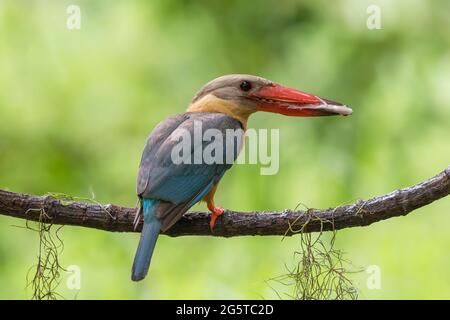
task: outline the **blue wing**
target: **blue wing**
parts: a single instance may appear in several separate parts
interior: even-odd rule
[[[234,141],[233,147],[233,161],[236,157],[243,139],[243,132],[241,123],[235,119],[220,113],[187,113],[169,118],[158,125],[153,131],[148,140],[143,153],[137,183],[137,193],[141,198],[158,200],[162,203],[155,214],[157,218],[161,220],[161,229],[166,230],[178,220],[189,208],[202,199],[223,176],[233,163],[226,163],[226,153],[231,151],[227,148],[225,135],[227,129],[240,130]],[[179,142],[179,132],[187,132],[191,138],[191,145],[188,151],[189,157],[193,155],[195,149],[199,147],[199,142],[203,149],[212,142],[194,139],[194,130],[200,123],[203,131],[213,128],[222,134],[223,148],[221,163],[205,164],[183,163],[175,164],[172,158],[172,151]]]

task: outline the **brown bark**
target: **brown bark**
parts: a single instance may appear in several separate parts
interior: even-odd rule
[[[213,234],[209,228],[209,213],[201,212],[192,212],[187,214],[169,230],[165,233],[170,236],[196,235],[229,237],[236,236],[261,235],[292,235],[294,230],[298,230],[304,226],[304,232],[310,232],[360,226],[366,226],[375,222],[398,216],[406,215],[414,210],[446,196],[450,193],[450,165],[441,173],[421,183],[367,200],[360,200],[352,204],[328,209],[311,209],[306,211],[298,210],[285,210],[281,212],[245,212],[227,211],[218,219]],[[133,225],[136,209],[110,205],[102,205],[80,202],[62,201],[49,196],[38,196],[16,193],[0,190],[0,214],[36,221],[42,219],[47,222],[55,224],[80,226],[111,231],[130,232],[135,231]],[[136,231],[140,231],[140,224]]]

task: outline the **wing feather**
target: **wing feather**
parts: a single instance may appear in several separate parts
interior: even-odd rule
[[[224,143],[227,129],[242,130],[241,134],[236,137],[234,145],[234,160],[236,158],[243,140],[242,124],[235,119],[220,113],[194,113],[183,114],[166,119],[155,128],[149,137],[142,156],[137,182],[137,192],[140,197],[155,199],[167,202],[167,206],[163,206],[158,214],[159,218],[167,221],[162,226],[167,228],[172,225],[193,205],[200,200],[199,195],[206,193],[221,179],[223,174],[233,165],[227,162],[208,164],[191,164],[187,163],[175,164],[172,160],[172,150],[180,141],[174,138],[175,131],[182,129],[189,133],[192,138],[194,134],[194,121],[202,124],[203,132],[209,128],[218,129],[222,134]],[[191,157],[194,152],[196,146],[192,140],[190,151]],[[202,147],[205,148],[211,141],[201,141]],[[223,148],[224,161],[227,153],[225,142]]]

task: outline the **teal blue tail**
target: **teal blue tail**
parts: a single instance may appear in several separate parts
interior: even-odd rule
[[[161,222],[154,216],[159,203],[157,200],[148,199],[144,199],[143,202],[144,224],[142,230],[140,240],[135,257],[132,269],[132,281],[138,281],[144,279],[147,274],[156,242],[160,231]]]

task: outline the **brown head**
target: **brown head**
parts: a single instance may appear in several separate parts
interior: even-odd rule
[[[218,112],[227,114],[236,118],[242,122],[245,126],[249,115],[257,111],[263,111],[281,114],[291,116],[312,116],[349,115],[352,113],[352,109],[342,104],[294,89],[283,86],[266,79],[251,75],[235,74],[220,77],[208,82],[194,97],[187,111]]]

